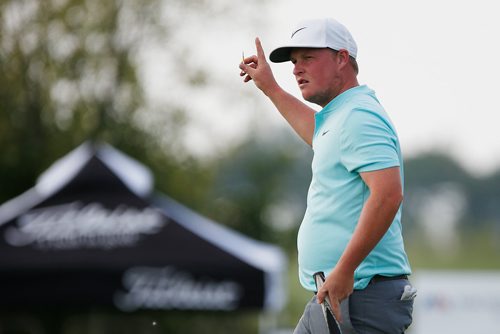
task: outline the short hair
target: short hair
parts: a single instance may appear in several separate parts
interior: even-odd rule
[[[355,58],[353,56],[349,55],[349,60],[352,67],[356,75],[358,75],[359,71],[359,67],[357,62]],[[339,52],[338,50],[330,49],[335,55]]]
[[[357,62],[355,58],[351,56],[348,57],[350,57],[350,61],[351,65],[353,68],[356,74],[357,76],[359,72],[359,67]]]

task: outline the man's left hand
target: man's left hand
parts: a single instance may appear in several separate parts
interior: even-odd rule
[[[345,299],[352,293],[354,284],[354,273],[343,273],[339,271],[334,269],[326,278],[325,282],[320,290],[317,294],[318,303],[323,303],[326,296],[328,296],[334,315],[338,322],[342,322],[341,312],[340,307],[340,303]]]

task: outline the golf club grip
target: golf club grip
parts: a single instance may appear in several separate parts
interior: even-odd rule
[[[340,327],[334,315],[332,310],[330,301],[326,295],[322,304],[321,304],[325,320],[330,334],[342,334]],[[316,291],[320,292],[319,291],[325,281],[325,277],[323,272],[316,272],[313,276],[316,286]]]

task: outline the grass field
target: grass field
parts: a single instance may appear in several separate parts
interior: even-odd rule
[[[500,270],[500,230],[496,230],[491,228],[483,228],[476,231],[464,230],[458,233],[457,243],[449,249],[443,249],[439,244],[431,243],[421,235],[417,234],[406,239],[406,247],[413,269],[417,272],[419,268],[426,269],[453,269],[478,270],[483,269],[496,270]]]

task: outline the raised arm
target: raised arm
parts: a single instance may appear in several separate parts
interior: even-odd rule
[[[313,136],[315,123],[314,118],[315,111],[304,103],[281,88],[276,81],[269,64],[266,59],[260,40],[256,38],[255,42],[257,54],[246,58],[238,67],[243,71],[239,74],[244,77],[244,82],[248,82],[252,80],[255,84],[272,102],[281,114],[296,132],[307,144],[311,145]]]

